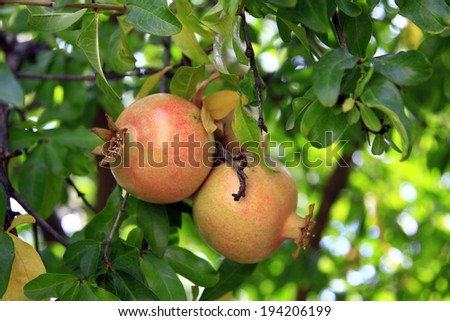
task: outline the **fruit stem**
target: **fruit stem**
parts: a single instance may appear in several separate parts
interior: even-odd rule
[[[298,255],[302,247],[304,250],[309,244],[309,239],[311,235],[311,231],[315,223],[311,219],[313,214],[314,204],[309,204],[309,213],[304,218],[297,215],[295,211],[294,211],[288,216],[283,228],[282,235],[283,239],[289,239],[294,240],[297,245],[297,250],[293,253],[292,257],[295,259]]]
[[[297,215],[295,211],[288,216],[288,217],[284,225],[282,233],[282,237],[285,239],[295,240],[299,238],[302,234],[301,229],[306,225],[306,221],[304,217],[301,217]]]
[[[216,141],[216,145],[217,157],[222,158],[234,168],[237,174],[240,184],[238,192],[232,194],[234,201],[239,201],[241,197],[245,197],[246,187],[246,182],[247,176],[244,172],[244,169],[247,165],[247,160],[244,154],[241,154],[235,157],[227,150],[225,148],[221,143]]]

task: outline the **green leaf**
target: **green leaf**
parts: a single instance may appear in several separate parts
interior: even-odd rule
[[[156,294],[160,300],[181,301],[188,300],[182,284],[175,272],[167,262],[152,255],[151,253],[147,252],[144,255],[141,261],[141,269],[149,288]]]
[[[18,184],[20,193],[32,208],[40,215],[44,218],[49,217],[52,213],[56,204],[59,202],[63,186],[62,178],[53,174],[46,162],[45,148],[41,145],[34,150],[30,155],[20,171]]]
[[[189,58],[196,62],[200,63],[209,64],[210,60],[199,43],[193,31],[186,26],[183,25],[181,32],[173,36],[173,40],[179,49]]]
[[[61,9],[69,3],[70,3],[71,0],[55,0],[53,7],[57,9]]]
[[[168,244],[169,228],[169,220],[167,211],[164,205],[153,204],[138,200],[137,210],[137,225],[143,230],[145,239],[147,240],[154,255],[160,258],[163,256]]]
[[[330,107],[335,105],[339,96],[341,83],[345,70],[353,68],[356,65],[358,58],[350,54],[346,53],[343,49],[339,48],[328,53],[321,58],[315,66],[313,72],[313,89],[321,104],[327,107]]]
[[[257,99],[257,95],[256,94],[254,78],[251,72],[247,72],[249,73],[245,73],[242,79],[239,84],[239,90],[242,94],[248,98],[249,102],[256,101]]]
[[[354,108],[352,108],[348,113],[348,125],[350,126],[357,123],[359,121],[360,117],[360,113],[358,109]]]
[[[33,6],[29,5],[31,6],[27,6],[27,11],[32,14],[43,14],[48,13],[47,9],[45,7]],[[37,2],[36,0],[35,2]]]
[[[67,177],[70,173],[66,167],[66,157],[68,153],[68,149],[64,146],[57,143],[43,143],[39,148],[43,149],[43,153],[44,159],[48,167],[53,174],[58,177]]]
[[[346,15],[342,14],[339,15],[341,23],[343,27],[343,33],[349,50],[351,54],[355,55],[362,58],[366,57],[366,50],[372,35],[372,22],[371,17],[365,12],[355,17],[350,17]]]
[[[269,0],[265,1],[276,6],[279,7],[291,8],[295,8],[297,4],[297,0]]]
[[[257,121],[246,111],[244,109],[240,103],[240,106],[235,109],[234,118],[232,124],[232,129],[241,145],[249,151],[257,156],[259,161],[264,167],[270,171],[274,171],[274,169],[269,167],[265,160],[265,156],[260,143],[260,130]]]
[[[7,65],[4,62],[0,62],[0,101],[20,107],[24,105],[24,95],[23,91],[21,87]]]
[[[134,247],[139,248],[142,246],[142,243],[144,236],[142,229],[138,227],[137,227],[132,230],[129,233],[126,240],[126,243]]]
[[[363,103],[357,100],[357,104],[359,108],[360,112],[361,118],[365,125],[368,129],[374,132],[378,132],[381,130],[382,126],[380,121],[378,117],[374,111]]]
[[[253,152],[257,153],[257,151],[260,147],[260,130],[257,121],[240,105],[235,111],[234,119],[233,124],[233,130],[237,137],[240,143],[245,147],[249,149]]]
[[[235,88],[239,88],[240,86],[240,79],[238,75],[234,74],[232,74],[220,73],[222,79],[229,85],[230,85]]]
[[[381,155],[384,153],[386,144],[384,140],[383,135],[376,135],[372,143],[371,151],[373,155]]]
[[[374,72],[374,68],[370,68],[366,73],[362,73],[360,77],[357,82],[354,94],[355,94],[355,97],[360,97],[364,91],[367,84],[370,80]]]
[[[108,198],[106,205],[102,211],[95,215],[93,219],[89,222],[85,228],[85,234],[86,238],[98,240],[103,241],[109,234],[119,210],[122,200],[121,193],[121,189],[118,185],[113,191]]]
[[[450,101],[450,73],[447,73],[447,74],[444,81],[444,95],[446,98],[446,99]]]
[[[371,11],[372,11],[376,5],[381,1],[379,0],[366,0],[366,4],[370,12]]]
[[[3,224],[5,221],[6,210],[7,206],[7,201],[8,203],[6,192],[3,186],[4,185],[0,185],[0,233],[3,229]],[[1,294],[1,290],[0,292]]]
[[[309,42],[307,36],[305,28],[302,27],[297,25],[286,19],[280,17],[281,21],[286,24],[286,25],[294,34],[298,39],[300,42],[308,51],[309,53],[310,47]]]
[[[149,76],[142,86],[135,98],[136,100],[144,97],[148,95],[155,86],[160,80],[168,71],[172,69],[172,66],[166,66],[161,70]]]
[[[307,36],[306,33],[306,29],[292,22],[287,19],[283,18],[280,16],[276,17],[279,18],[294,34],[307,51],[309,55],[312,48],[315,53],[316,50],[309,45],[309,41]]]
[[[65,164],[66,168],[71,174],[79,176],[86,176],[91,173],[92,165],[92,156],[87,153],[83,153],[78,150],[72,151],[70,149],[66,156]]]
[[[21,128],[8,128],[8,146],[9,150],[22,150],[33,145],[39,141],[42,137],[41,132],[34,132],[30,130],[26,130]]]
[[[118,18],[119,25],[119,29],[116,29],[111,35],[110,40],[110,44],[108,52],[109,62],[110,60],[111,68],[116,72],[121,73],[125,73],[135,68],[135,64],[136,60],[128,45],[127,38],[127,34],[131,31],[132,27],[127,27],[122,20]]]
[[[221,4],[219,3],[206,12],[201,21],[212,30],[218,34],[225,36],[231,36],[233,28],[233,23],[235,19],[235,15],[230,15],[226,14]]]
[[[32,30],[43,32],[58,32],[64,30],[68,28],[79,20],[85,13],[88,9],[82,9],[72,13],[57,13],[37,14],[33,14],[29,16],[28,23]]]
[[[115,301],[120,300],[115,295],[102,288],[98,287],[97,285],[85,280],[78,282],[67,291],[64,294],[60,299],[63,301]]]
[[[103,73],[103,72],[96,75],[96,84],[99,89],[105,94],[106,102],[102,106],[108,114],[112,116],[113,118],[117,118],[120,114],[123,111],[124,107],[121,101],[121,99],[117,93],[110,85],[107,81]]]
[[[58,119],[61,123],[71,127],[79,125],[88,110],[90,110],[90,106],[87,99],[91,91],[87,89],[92,85],[88,82],[80,82],[71,81],[67,82],[63,82],[59,85],[63,88],[64,98],[60,104],[53,104],[53,97],[49,97],[50,103],[55,106],[52,108],[48,108],[43,101],[42,104],[47,107],[39,117],[38,122],[43,126],[49,122]],[[56,65],[52,64],[51,73],[63,73],[67,75],[72,75],[80,73],[80,70],[84,70],[86,61],[85,59],[75,60],[71,60],[69,64],[67,59],[63,57],[62,62]],[[61,57],[61,52],[56,56]]]
[[[230,15],[234,15],[236,14],[240,4],[242,3],[238,0],[229,0],[227,1],[223,1],[222,4],[224,6],[224,10]]]
[[[263,1],[259,0],[247,0],[245,4],[246,9],[253,17],[258,18],[262,18],[266,16],[267,12],[266,10],[269,9],[269,11],[273,10],[265,4]]]
[[[302,112],[303,112],[307,109],[306,108],[316,99],[308,97],[306,95],[303,97],[298,97],[293,99],[292,103],[292,107],[293,111],[288,119],[287,123],[286,124],[286,130],[291,130],[295,127],[295,122]]]
[[[2,298],[8,287],[9,282],[13,263],[15,256],[15,252],[13,240],[9,237],[7,233],[0,231],[0,291],[0,298]],[[0,189],[4,189],[2,185]],[[1,223],[3,226],[3,219]]]
[[[207,29],[203,23],[196,17],[194,13],[191,5],[188,0],[175,0],[177,12],[177,16],[182,23],[184,25],[191,30],[196,33],[208,39],[214,39],[214,33]]]
[[[183,276],[197,285],[204,287],[213,287],[219,280],[219,273],[213,268],[209,262],[197,256],[185,248],[171,246],[167,248],[164,258],[175,271],[178,274]]]
[[[213,46],[213,60],[212,60],[215,67],[220,73],[229,74],[228,68],[224,58],[224,52],[223,48],[224,48],[225,37],[219,34],[217,34],[214,41]]]
[[[359,66],[356,66],[355,68],[348,70],[345,71],[343,77],[341,81],[340,92],[341,98],[344,98],[350,95],[356,91],[357,84],[361,77],[363,73],[364,69]]]
[[[350,17],[355,17],[359,16],[362,12],[362,9],[360,5],[352,0],[335,0],[336,4],[340,11],[341,11]]]
[[[256,268],[257,264],[243,264],[237,263],[227,259],[225,259],[222,263],[219,269],[220,277],[219,282],[214,286],[210,288],[205,289],[200,298],[200,300],[205,301],[209,301],[216,300],[220,298],[227,293],[234,290],[239,286],[251,275],[255,268]]]
[[[79,269],[83,276],[90,276],[94,274],[97,270],[100,256],[101,246],[99,241],[94,240],[86,239],[74,243],[69,246],[64,254],[63,259],[66,266],[73,270],[77,270]]]
[[[106,112],[114,118],[118,116],[124,108],[118,95],[107,81],[102,69],[102,64],[100,56],[98,33],[98,14],[95,14],[93,19],[81,32],[77,40],[77,45],[81,48],[89,62],[97,73],[96,81],[97,85],[103,92],[111,103],[111,105],[104,105]]]
[[[383,135],[384,137],[384,141],[393,149],[397,152],[400,153],[402,153],[402,151],[388,135]]]
[[[122,300],[127,301],[137,301],[158,300],[158,297],[141,281],[136,279],[129,274],[122,271],[117,271],[111,270],[107,275],[99,277],[99,281],[107,290],[111,292]]]
[[[127,0],[127,11],[125,21],[141,31],[147,33],[160,36],[169,36],[174,35],[180,32],[182,27],[181,24],[168,7],[166,0],[155,0],[151,1],[143,0]]]
[[[314,147],[319,148],[324,148],[330,145],[339,139],[347,128],[348,124],[347,115],[337,108],[326,108],[317,100],[316,100],[310,104],[303,117],[300,126],[302,135],[307,138]]]
[[[298,18],[302,24],[316,32],[321,33],[327,33],[330,29],[330,25],[328,13],[328,0],[298,0]]]
[[[245,54],[245,49],[246,51],[245,45],[241,38],[240,33],[241,35],[241,18],[239,15],[235,20],[234,22],[232,34],[232,45],[238,62],[244,65],[248,65],[249,61],[248,62],[248,58]]]
[[[370,59],[376,72],[380,73],[393,82],[399,85],[410,86],[415,86],[429,79],[432,73],[432,65],[421,52],[414,50],[413,51],[401,52],[394,55],[386,55]]]
[[[69,148],[80,148],[86,151],[89,151],[96,147],[99,143],[99,139],[91,132],[87,129],[82,127],[70,129],[66,127],[57,128],[48,130],[42,132],[45,138],[51,141],[51,143],[56,143]]]
[[[129,274],[139,281],[143,281],[139,265],[140,254],[140,250],[141,244],[139,244],[139,248],[127,245],[121,240],[116,241],[118,242],[113,242],[111,246],[109,255],[112,263],[112,268],[117,271],[121,271],[125,272]]]
[[[25,295],[34,300],[42,300],[52,298],[59,298],[63,296],[77,281],[76,277],[72,275],[68,274],[49,273],[45,273],[32,280],[25,285],[24,288]]]
[[[88,296],[83,295],[85,296],[87,302],[87,300],[92,301],[96,300],[97,301],[120,301],[120,299],[112,293],[94,284],[84,282],[83,284],[86,288],[86,293],[90,293],[89,294]],[[79,291],[82,293],[84,292]]]
[[[202,79],[204,75],[205,71],[205,67],[202,63],[202,65],[195,67],[181,66],[176,72],[170,83],[170,93],[174,94],[187,100],[191,99],[195,92],[198,84]]]
[[[431,33],[440,33],[444,31],[448,25],[450,20],[450,7],[445,0],[395,0],[400,9],[399,13],[409,19],[426,32]]]
[[[361,98],[366,105],[380,110],[389,117],[389,119],[394,128],[399,132],[402,144],[402,161],[408,158],[412,148],[410,121],[406,116],[404,110],[404,105],[402,97],[399,91],[395,85],[387,79],[383,77],[373,77],[366,87],[365,91]]]
[[[290,43],[292,39],[291,36],[291,32],[292,32],[287,25],[282,19],[280,12],[282,12],[282,9],[279,9],[277,13],[276,20],[277,27],[278,29],[278,33],[281,39],[284,43]]]

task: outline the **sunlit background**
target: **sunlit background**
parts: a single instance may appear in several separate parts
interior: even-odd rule
[[[391,151],[378,157],[371,155],[367,142],[351,154],[353,166],[348,183],[331,209],[330,219],[320,241],[320,250],[314,253],[307,249],[294,262],[291,257],[296,245],[287,242],[269,259],[259,264],[250,278],[227,299],[251,300],[450,300],[450,169],[448,165],[450,107],[448,103],[435,113],[423,113],[425,126],[418,122],[414,125],[414,146],[410,159],[399,162],[399,154]],[[277,32],[276,21],[269,16],[265,20],[248,19],[255,36],[254,47],[267,87],[267,98],[264,104],[267,125],[275,142],[293,141],[293,146],[281,152],[281,160],[289,160],[308,143],[299,133],[298,125],[287,132],[284,125],[291,110],[292,99],[304,93],[311,82],[311,72],[306,66],[303,56],[292,48],[283,44]],[[330,151],[343,141],[325,150],[309,150],[308,158],[323,161],[319,167],[309,167],[304,164],[289,168],[298,183],[298,213],[305,216],[309,203],[321,204],[323,188],[336,164],[336,158],[325,164]],[[395,1],[379,2],[371,16],[379,21],[378,33],[371,41],[378,55],[400,50],[411,46],[407,39],[422,36],[415,26],[399,15],[386,19],[386,13],[396,9]],[[56,214],[60,217],[64,232],[69,236],[82,229],[91,217],[75,191],[68,189],[68,205],[57,207]],[[204,244],[197,232],[189,215],[184,215],[179,241],[181,246],[185,246],[218,266],[221,258]],[[147,37],[148,43],[134,53],[139,68],[162,68],[162,47],[154,44]],[[93,162],[90,176],[72,178],[76,185],[86,196],[89,202],[95,203],[97,184]],[[61,257],[64,252],[62,245],[52,244],[49,248],[42,239],[40,247],[51,271],[65,271],[51,257]],[[35,242],[30,228],[21,228],[20,237],[31,243]],[[133,101],[135,92],[131,89],[124,92],[123,96],[126,106]],[[54,100],[62,101],[65,93],[57,87],[54,93]],[[61,39],[57,39],[60,49],[69,52],[73,49]],[[139,80],[130,77],[125,79],[125,86],[132,88]],[[31,34],[19,34],[19,41],[28,41]],[[174,58],[182,56],[177,48],[172,48]],[[14,201],[13,210],[25,213]],[[193,0],[199,6],[206,5],[207,1]],[[48,128],[57,127],[58,123],[49,123]],[[121,233],[126,234],[130,229],[125,228]]]

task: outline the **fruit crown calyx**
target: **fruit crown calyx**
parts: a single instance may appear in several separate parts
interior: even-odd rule
[[[308,215],[305,216],[305,224],[304,226],[299,228],[300,230],[300,234],[298,238],[294,240],[296,245],[297,245],[297,249],[292,255],[292,259],[296,259],[300,252],[302,248],[305,249],[309,246],[309,241],[311,236],[315,236],[310,234],[314,226],[314,222],[311,219],[313,215],[315,204],[310,204],[309,207],[309,211]]]
[[[97,147],[90,153],[100,156],[104,156],[104,158],[100,161],[99,165],[102,167],[107,167],[107,165],[115,161],[118,157],[123,147],[124,141],[124,135],[128,129],[125,128],[119,129],[113,120],[112,117],[105,113],[108,125],[108,129],[102,128],[94,128],[90,130],[105,142]]]

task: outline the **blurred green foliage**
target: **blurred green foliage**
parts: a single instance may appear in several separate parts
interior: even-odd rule
[[[246,300],[450,300],[450,130],[450,78],[449,5],[443,0],[420,7],[418,1],[356,0],[246,1],[246,16],[263,88],[263,109],[274,156],[284,161],[298,183],[298,214],[305,215],[311,202],[317,207],[336,196],[316,248],[304,249],[295,261],[291,257],[296,245],[286,242],[270,258],[256,265],[242,265],[222,258],[204,242],[192,223],[190,201],[164,206],[147,204],[130,197],[111,247],[111,269],[104,268],[103,246],[122,203],[122,191],[116,187],[99,213],[93,213],[67,181],[68,177],[90,204],[105,202],[101,170],[89,152],[99,141],[88,131],[105,112],[115,116],[144,89],[148,94],[168,90],[191,97],[197,84],[218,70],[222,78],[206,87],[205,95],[224,89],[239,90],[250,99],[249,109],[257,115],[257,92],[246,54],[238,1],[175,0],[169,7],[164,1],[155,1],[155,6],[140,7],[141,1],[101,1],[113,5],[127,4],[131,9],[125,12],[64,9],[65,0],[55,9],[0,4],[0,100],[8,105],[8,151],[20,150],[23,154],[8,161],[8,180],[38,214],[54,222],[71,241],[68,250],[43,231],[36,234],[31,226],[17,228],[20,236],[37,247],[49,272],[29,283],[24,291],[32,300],[53,297],[70,300],[171,300],[214,300],[222,297]],[[333,195],[324,193],[343,156],[352,160],[348,182]],[[0,187],[0,217],[3,221],[7,193]],[[23,211],[12,201],[13,211]],[[167,64],[174,67],[160,72]]]

